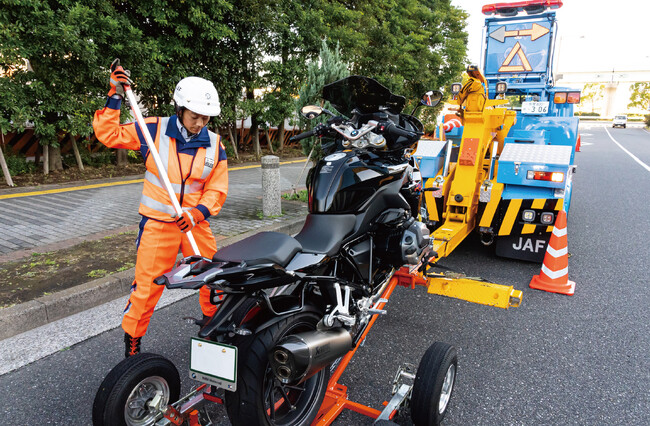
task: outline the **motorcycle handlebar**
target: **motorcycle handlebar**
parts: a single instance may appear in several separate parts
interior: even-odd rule
[[[291,137],[290,140],[292,142],[298,141],[312,136],[320,136],[323,128],[327,127],[322,124],[319,124],[313,129]]]
[[[384,132],[385,132],[393,136],[399,137],[402,136],[408,138],[413,138],[419,135],[415,132],[412,132],[401,128],[394,124],[389,122],[384,124]]]

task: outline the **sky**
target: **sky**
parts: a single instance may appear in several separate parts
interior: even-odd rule
[[[587,72],[610,71],[614,69],[621,71],[650,71],[650,0],[564,0],[562,8],[556,9],[556,15],[558,22],[558,31],[556,45],[556,53],[559,57],[556,67],[557,72],[583,71]],[[468,58],[471,63],[480,64],[482,34],[485,16],[480,12],[484,4],[506,3],[506,0],[451,0],[452,4],[468,12]]]

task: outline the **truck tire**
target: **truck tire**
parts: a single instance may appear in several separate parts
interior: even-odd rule
[[[411,416],[413,423],[417,426],[424,426],[439,425],[447,411],[449,401],[452,394],[455,382],[458,362],[456,350],[453,346],[440,342],[435,342],[428,349],[422,358],[417,370],[412,392],[411,403]]]

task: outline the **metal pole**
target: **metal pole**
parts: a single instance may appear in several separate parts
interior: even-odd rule
[[[125,92],[129,101],[130,105],[147,143],[150,153],[152,154],[161,179],[167,191],[173,206],[178,216],[182,215],[182,209],[177,199],[166,171],[161,160],[152,138],[145,123],[144,118],[137,104],[137,101],[132,91],[129,86],[124,86]],[[200,252],[191,231],[187,231],[186,235],[190,243],[195,254],[201,256]]]

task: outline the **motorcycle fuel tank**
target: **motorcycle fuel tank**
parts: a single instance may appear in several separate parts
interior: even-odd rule
[[[307,180],[310,213],[325,213],[338,214],[359,212],[381,187],[403,178],[403,170],[393,170],[385,166],[371,154],[354,151],[332,153],[323,159],[309,172]]]

